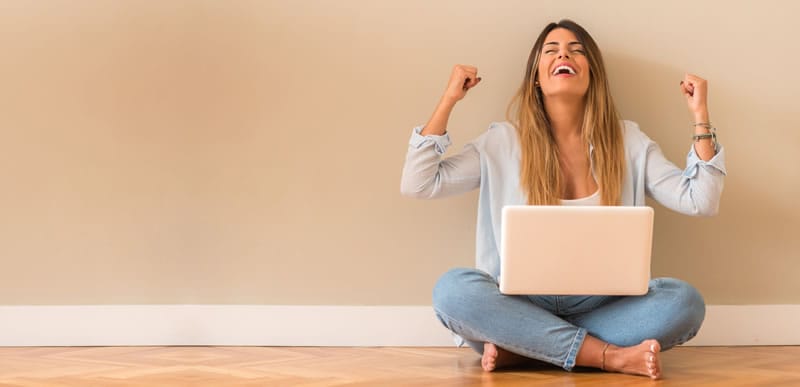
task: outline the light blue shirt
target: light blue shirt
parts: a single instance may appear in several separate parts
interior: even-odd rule
[[[527,204],[520,186],[520,150],[516,129],[508,123],[493,123],[488,130],[463,148],[460,153],[443,159],[442,156],[451,143],[449,136],[420,135],[423,126],[413,128],[401,180],[401,192],[407,196],[419,198],[440,198],[479,189],[476,236],[476,267],[498,278],[500,265],[499,250],[502,208],[506,205]],[[723,147],[718,144],[715,156],[709,161],[701,160],[692,146],[687,156],[686,167],[683,171],[666,159],[657,144],[641,131],[636,123],[623,120],[625,153],[627,164],[622,190],[622,206],[644,206],[646,194],[666,207],[684,214],[709,216],[717,214],[726,171],[724,163],[725,153]]]

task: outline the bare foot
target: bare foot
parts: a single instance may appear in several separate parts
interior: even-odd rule
[[[482,367],[485,371],[490,372],[496,369],[520,364],[529,361],[530,359],[498,347],[492,343],[486,342],[484,345],[484,349],[481,361]]]
[[[615,372],[648,376],[652,379],[661,379],[660,349],[661,350],[660,344],[655,340],[651,339],[630,347],[620,347],[612,346],[608,348],[605,357],[605,370]]]

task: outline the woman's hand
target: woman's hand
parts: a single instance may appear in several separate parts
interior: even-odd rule
[[[432,116],[421,132],[422,135],[442,135],[446,133],[449,117],[456,103],[464,98],[468,90],[476,86],[482,80],[477,75],[477,68],[473,66],[463,65],[456,65],[453,69],[445,92],[435,110]]]
[[[464,98],[468,90],[476,86],[481,80],[481,78],[477,76],[477,67],[466,65],[455,65],[452,71],[450,79],[442,99],[444,103],[454,104]]]
[[[688,107],[696,122],[708,123],[707,90],[707,81],[704,79],[692,74],[686,74],[680,85],[681,91],[686,98]]]
[[[681,84],[681,90],[686,98],[688,107],[694,118],[694,131],[695,135],[704,135],[711,132],[707,102],[707,81],[692,74],[686,74]],[[709,161],[716,153],[716,145],[711,138],[700,139],[694,142],[694,149],[697,155],[704,161]]]

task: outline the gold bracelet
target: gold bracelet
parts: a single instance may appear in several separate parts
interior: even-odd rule
[[[700,126],[705,128],[707,129],[711,129],[712,127],[711,122],[703,123],[705,122],[698,122],[692,124],[692,127]]]
[[[710,133],[706,133],[708,134],[693,135],[692,138],[695,142],[699,141],[703,139],[714,138],[714,134]]]
[[[606,343],[603,349],[602,353],[602,357],[601,370],[605,371],[605,358],[606,350],[608,349],[609,345],[609,343]]]

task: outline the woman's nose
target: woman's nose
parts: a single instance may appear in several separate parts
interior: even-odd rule
[[[569,57],[567,52],[560,52],[558,56],[559,59],[568,59]]]

